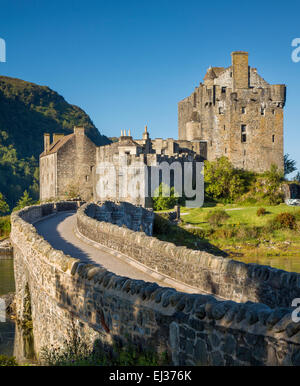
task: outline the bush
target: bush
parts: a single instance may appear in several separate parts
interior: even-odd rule
[[[18,366],[18,365],[15,358],[13,357],[8,357],[4,355],[0,355],[0,367],[3,366],[1,367],[8,366]]]
[[[155,214],[154,220],[153,233],[156,234],[166,234],[170,233],[171,227],[171,225],[167,214],[163,213],[159,214]]]
[[[278,214],[275,219],[275,222],[279,224],[280,226],[280,228],[295,229],[296,227],[296,218],[293,214],[285,212]]]
[[[0,217],[0,239],[3,238],[5,238],[9,236],[11,228],[10,217],[11,216],[6,216],[4,217]]]
[[[257,239],[260,235],[260,230],[258,227],[240,226],[237,231],[236,236],[237,238],[242,240]]]
[[[161,183],[159,187],[154,192],[157,197],[153,197],[153,207],[155,211],[171,209],[177,204],[179,199],[178,195],[175,191],[174,187],[170,188],[167,184]]]
[[[263,216],[267,214],[267,212],[265,208],[259,208],[257,211],[257,216]]]
[[[206,194],[210,196],[214,199],[221,199],[226,201],[224,202],[230,202],[236,199],[242,195],[246,190],[248,184],[251,178],[249,173],[245,172],[235,169],[228,159],[224,156],[214,161],[210,162],[205,160],[205,172],[204,177],[206,185]]]
[[[220,210],[222,209],[218,210],[210,211],[207,216],[206,219],[209,224],[213,226],[217,226],[221,225],[226,222],[226,220],[230,217],[226,212],[225,210]]]

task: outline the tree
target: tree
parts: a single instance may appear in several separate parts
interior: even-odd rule
[[[297,170],[296,165],[296,161],[289,158],[290,156],[289,154],[285,154],[284,157],[284,174],[285,176]]]
[[[1,192],[0,195],[0,214],[4,215],[5,214],[9,212],[9,207],[4,198],[3,194]]]
[[[155,194],[153,195],[158,197],[153,197],[153,206],[154,210],[159,210],[172,209],[178,202],[178,194],[176,194],[174,187],[170,188],[167,184],[161,183],[154,193]]]
[[[223,156],[215,161],[210,162],[205,160],[204,178],[206,185],[206,192],[210,195],[215,199],[228,199],[232,200],[240,196],[245,192],[246,182],[245,178],[243,178],[242,174],[239,170],[235,169],[228,159],[228,158]]]
[[[14,211],[19,210],[27,206],[33,205],[34,203],[33,199],[29,196],[29,193],[25,190],[22,197],[21,197],[17,203],[17,206],[13,209]]]

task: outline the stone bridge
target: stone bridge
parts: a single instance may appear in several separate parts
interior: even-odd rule
[[[291,305],[294,298],[300,298],[300,275],[254,264],[244,264],[200,251],[195,251],[169,243],[160,241],[151,236],[151,215],[141,210],[129,211],[125,208],[115,211],[111,204],[85,204],[79,208],[75,202],[59,202],[28,207],[12,214],[11,241],[13,245],[16,288],[17,318],[19,322],[25,322],[32,319],[35,353],[38,358],[44,347],[63,345],[70,331],[74,331],[90,345],[101,344],[109,348],[114,342],[135,344],[162,352],[167,351],[174,365],[300,365],[300,323],[293,323]]]

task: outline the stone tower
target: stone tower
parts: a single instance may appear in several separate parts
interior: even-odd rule
[[[270,85],[258,74],[256,68],[249,67],[248,60],[248,52],[232,52],[232,64],[229,68],[217,67],[209,67],[202,83],[196,88],[193,93],[178,104],[178,118],[179,140],[196,141],[206,142],[208,160],[213,160],[226,155],[235,167],[258,172],[269,170],[271,165],[275,163],[282,171],[284,166],[283,133],[283,110],[286,98],[286,85]]]

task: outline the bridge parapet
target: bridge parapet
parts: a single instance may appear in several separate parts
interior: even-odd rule
[[[197,364],[208,365],[250,365],[265,364],[282,365],[300,365],[300,339],[299,326],[291,322],[291,308],[278,308],[272,309],[266,305],[251,302],[239,303],[217,300],[213,295],[197,295],[182,293],[170,288],[163,288],[154,283],[148,283],[119,276],[98,266],[83,263],[56,250],[37,233],[33,223],[44,216],[55,213],[55,207],[48,206],[34,206],[12,214],[12,230],[11,237],[14,248],[17,308],[18,320],[25,319],[24,309],[28,310],[29,298],[33,326],[35,351],[38,356],[43,347],[62,346],[70,331],[74,331],[92,346],[98,344],[110,346],[116,340],[126,343],[130,342],[169,353],[174,364],[189,365]],[[113,237],[119,237],[123,231],[132,241],[134,233],[137,240],[145,239],[145,235],[90,218],[85,213],[90,206],[86,205],[79,209],[78,216],[81,228],[85,225],[89,231],[93,225],[101,233],[103,228],[114,232]],[[157,242],[151,238],[151,248]],[[159,259],[165,259],[164,250]]]

